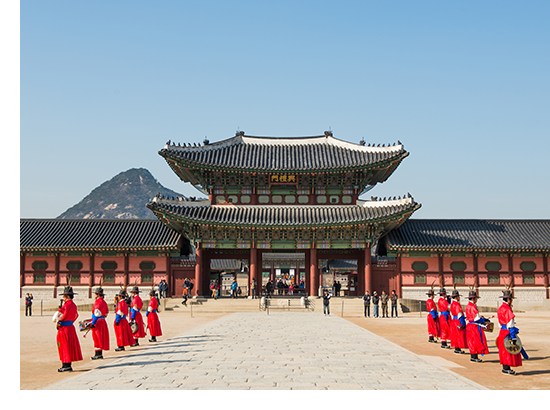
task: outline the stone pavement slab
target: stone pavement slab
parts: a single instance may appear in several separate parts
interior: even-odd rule
[[[422,390],[449,389],[472,390],[485,388],[432,362],[431,362],[337,316],[325,316],[316,312],[246,312],[241,312],[224,317],[143,350],[138,353],[48,387],[52,390],[173,389],[247,390],[251,389],[310,390],[344,390],[377,389]]]

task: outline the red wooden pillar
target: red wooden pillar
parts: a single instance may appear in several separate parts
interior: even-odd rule
[[[478,256],[475,252],[473,255],[473,264],[474,284],[474,288],[477,290],[479,288],[479,284],[478,265]]]
[[[305,252],[304,271],[304,291],[306,291],[311,297],[310,288],[310,282],[308,273],[310,268],[310,251],[308,248]]]
[[[262,290],[263,274],[263,251],[259,250],[257,252],[256,283],[256,296],[258,297],[260,294]]]
[[[21,253],[20,256],[20,298],[21,298],[23,294],[23,288],[25,284],[24,276],[25,278],[25,253]]]
[[[546,300],[550,298],[549,292],[550,294],[549,287],[549,279],[548,264],[548,260],[549,256],[547,255],[543,255],[543,263],[544,281],[544,285],[546,289]]]
[[[167,283],[169,287],[166,297],[170,297],[172,296],[173,288],[171,284],[172,271],[171,262],[171,257],[169,253],[167,253],[166,258],[166,283]]]
[[[199,294],[206,297],[210,292],[210,288],[211,266],[211,255],[208,249],[203,251],[203,257],[202,255],[203,263],[203,269],[202,274],[203,278],[202,283],[202,293]]]
[[[372,288],[372,266],[371,247],[366,247],[364,253],[364,281],[365,291],[369,290],[369,294],[372,294],[373,289]]]
[[[89,257],[89,261],[90,269],[89,267],[90,275],[90,279],[88,293],[88,298],[92,298],[92,288],[94,284],[95,268],[95,256],[92,252]]]
[[[129,255],[130,254],[126,253],[124,255],[124,286],[125,288],[128,287],[129,281]]]
[[[55,254],[54,271],[54,284],[53,299],[57,298],[57,288],[59,285],[59,273],[60,261],[60,257],[58,253]]]
[[[319,271],[318,266],[317,251],[315,247],[310,250],[310,260],[309,289],[310,295],[317,295],[318,291],[318,281]]]
[[[438,254],[438,270],[439,284],[440,288],[444,288],[445,286],[445,280],[443,270],[443,255],[439,253]]]
[[[402,271],[401,264],[401,255],[398,254],[396,258],[396,265],[398,280],[398,288],[397,293],[399,298],[401,299],[402,297],[402,276],[401,269]]]
[[[195,273],[195,287],[194,285],[195,295],[202,294],[201,283],[202,285],[203,265],[203,250],[201,246],[200,241],[196,246],[196,253],[195,258],[196,256]]]
[[[508,279],[510,287],[513,288],[514,286],[513,264],[513,256],[514,255],[510,254],[508,256],[508,273],[509,277]]]
[[[248,296],[251,296],[250,291],[250,285],[252,281],[252,279],[256,279],[257,287],[258,285],[258,281],[257,276],[258,268],[257,264],[258,254],[258,250],[255,248],[251,248],[250,251],[249,276],[248,274]]]

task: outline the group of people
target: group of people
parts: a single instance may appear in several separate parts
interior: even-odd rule
[[[449,349],[454,348],[454,353],[459,354],[467,353],[463,349],[468,349],[470,354],[470,362],[481,363],[482,359],[478,357],[489,353],[485,332],[493,326],[490,320],[480,315],[477,305],[479,297],[476,290],[471,287],[468,297],[469,301],[464,310],[460,303],[460,294],[455,288],[449,297],[443,287],[439,291],[439,300],[435,302],[435,293],[432,287],[427,293],[428,297],[426,305],[428,313],[427,320],[428,333],[429,337],[428,342],[433,343],[441,342],[441,348]],[[522,365],[522,355],[526,360],[528,357],[524,350],[520,348],[517,335],[519,331],[514,320],[515,316],[512,310],[512,302],[514,298],[511,290],[507,288],[500,297],[504,301],[497,311],[500,331],[496,341],[499,352],[500,363],[503,367],[501,373],[514,375],[515,371],[510,367],[517,367]],[[505,342],[514,345],[518,344],[517,354],[510,353],[505,346]]]
[[[132,296],[129,304],[127,291],[122,288],[115,297],[115,313],[114,328],[117,346],[114,351],[124,351],[126,346],[134,347],[139,345],[139,339],[145,337],[148,329],[150,337],[149,342],[157,342],[156,337],[161,336],[162,332],[158,314],[159,301],[156,292],[153,288],[149,293],[150,299],[146,313],[147,329],[141,314],[143,302],[139,294],[139,288],[135,285],[130,292]],[[75,294],[71,286],[66,286],[61,294],[63,299],[59,309],[54,315],[53,319],[57,327],[57,341],[59,357],[62,363],[62,367],[58,369],[59,372],[72,371],[72,362],[83,360],[80,344],[74,324],[79,315],[76,305],[73,301]],[[100,285],[94,292],[95,300],[92,310],[92,319],[86,322],[82,330],[91,330],[95,352],[91,360],[103,359],[103,351],[110,349],[109,329],[106,322],[106,318],[109,312],[108,304],[104,299],[104,291]]]
[[[392,302],[391,303],[391,317],[398,317],[397,307],[398,301],[398,296],[395,290],[392,290],[391,295],[386,294],[385,290],[382,290],[381,295],[378,295],[377,291],[373,292],[372,297],[368,291],[368,289],[363,296],[364,310],[364,317],[370,317],[370,306],[372,301],[373,309],[373,318],[388,317],[388,301]],[[382,308],[382,316],[380,316],[380,305]]]

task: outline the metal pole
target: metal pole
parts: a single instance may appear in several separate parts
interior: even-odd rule
[[[419,312],[421,318],[422,316],[421,305],[422,301],[419,301]]]
[[[40,316],[43,316],[43,301],[42,299],[40,300],[41,304],[40,302],[41,308],[40,310],[41,312]]]
[[[344,307],[344,299],[342,299],[341,312],[341,316],[343,319]]]

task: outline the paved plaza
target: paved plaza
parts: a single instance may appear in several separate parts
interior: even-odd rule
[[[415,389],[484,389],[484,387],[416,355],[348,321],[334,315],[326,316],[317,312],[263,312],[243,312],[229,315],[121,359],[48,387],[48,389],[78,390],[83,389],[106,390],[143,389],[221,389],[239,390],[258,389],[302,390]]]

